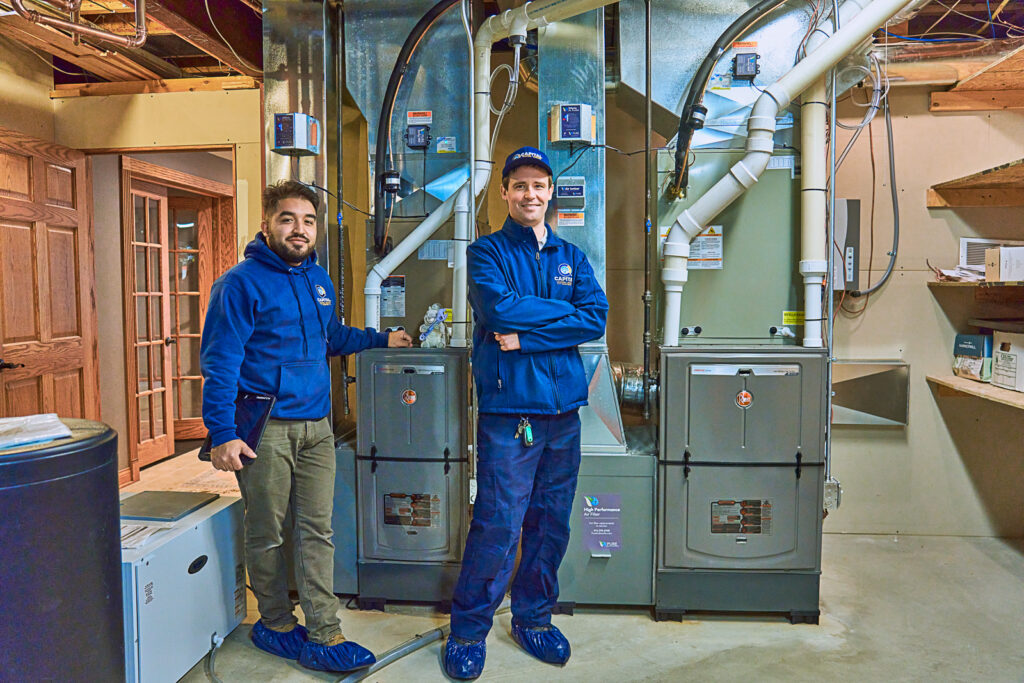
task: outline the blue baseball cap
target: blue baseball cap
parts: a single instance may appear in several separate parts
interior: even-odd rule
[[[539,149],[529,146],[525,146],[510,154],[506,159],[502,173],[502,177],[508,177],[515,168],[526,165],[535,166],[546,170],[549,175],[553,174],[547,155]]]

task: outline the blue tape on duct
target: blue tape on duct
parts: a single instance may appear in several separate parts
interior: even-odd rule
[[[442,202],[446,200],[453,194],[469,179],[470,175],[469,166],[465,165],[457,168],[426,184],[423,189],[429,194]]]

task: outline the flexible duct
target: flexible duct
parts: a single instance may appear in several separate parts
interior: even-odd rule
[[[784,76],[768,87],[755,103],[748,121],[747,155],[730,169],[729,173],[713,186],[688,209],[683,212],[672,226],[665,245],[662,278],[666,290],[663,341],[664,346],[678,346],[682,290],[685,284],[690,242],[725,208],[756,182],[766,167],[773,150],[773,136],[778,112],[788,106],[797,95],[804,91],[889,19],[906,8],[919,4],[924,0],[876,0],[865,7],[865,0],[847,0],[840,11],[841,28],[812,51],[813,42],[808,43],[808,55]],[[816,34],[825,32],[820,27]]]

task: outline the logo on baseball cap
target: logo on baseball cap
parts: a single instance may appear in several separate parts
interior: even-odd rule
[[[553,174],[547,155],[538,149],[530,146],[525,146],[511,153],[507,158],[502,173],[502,177],[507,177],[516,168],[526,165],[535,166],[546,170],[549,175]]]

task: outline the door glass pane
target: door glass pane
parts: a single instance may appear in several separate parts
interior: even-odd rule
[[[141,346],[137,348],[138,364],[138,373],[139,379],[138,392],[144,392],[150,390],[150,386],[149,346]]]
[[[159,389],[165,386],[163,369],[164,349],[163,344],[156,344],[151,347],[150,352],[152,356],[153,368],[153,373],[151,385],[154,390]]]
[[[160,234],[159,211],[159,201],[152,199],[148,199],[149,225],[149,242],[155,244],[161,244]]]
[[[202,380],[180,380],[179,383],[181,398],[181,404],[179,412],[181,418],[199,418],[202,414]]]
[[[138,397],[139,419],[139,438],[140,442],[152,438],[152,431],[150,421],[150,395]]]
[[[197,249],[197,212],[192,209],[179,209],[175,211],[175,232],[177,236],[176,247],[180,249]]]
[[[135,228],[134,233],[134,241],[139,242],[146,242],[146,230],[145,221],[146,217],[145,208],[145,198],[140,196],[133,196],[133,212]]]
[[[152,394],[153,404],[154,432],[154,436],[161,436],[166,434],[166,425],[164,419],[164,407],[165,393],[162,391]]]
[[[178,298],[178,332],[185,334],[189,333],[198,334],[200,330],[199,307],[199,299],[198,295],[180,295]]]
[[[194,292],[198,291],[198,271],[197,254],[187,253],[179,253],[177,256],[177,283],[176,290]]]
[[[181,374],[185,376],[197,376],[201,374],[200,369],[199,350],[200,352],[200,339],[187,337],[179,337],[177,343],[181,368]]]
[[[151,328],[150,333],[152,341],[162,341],[164,338],[162,312],[162,296],[157,295],[149,297],[151,313]]]
[[[149,249],[149,258],[150,268],[149,272],[150,278],[150,284],[149,291],[154,292],[159,292],[163,290],[162,284],[160,263],[161,249],[157,247],[153,247]]]
[[[147,249],[144,247],[136,247],[134,251],[135,255],[135,270],[136,274],[135,291],[140,292],[144,292],[148,290],[146,271],[147,260],[146,255]]]
[[[137,334],[137,340],[142,341],[149,340],[148,331],[149,327],[148,323],[147,302],[148,297],[144,296],[135,296],[136,310]]]
[[[171,371],[173,376],[176,377],[181,375],[180,366],[178,365],[179,357],[178,350],[179,346],[176,344],[170,346],[171,360]]]

